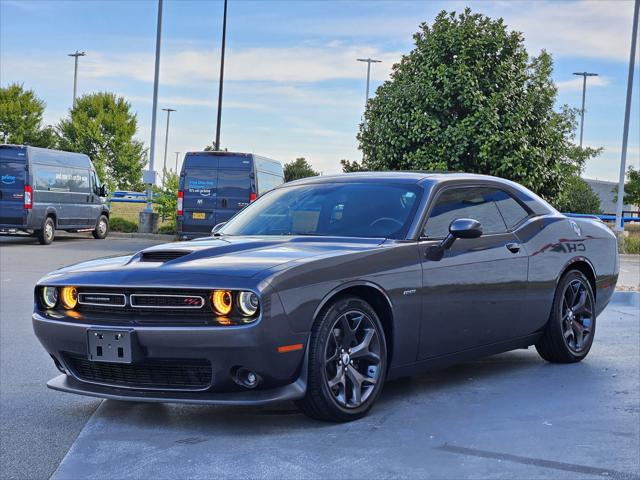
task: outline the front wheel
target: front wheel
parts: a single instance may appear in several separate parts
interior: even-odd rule
[[[341,422],[351,421],[363,417],[371,408],[380,393],[386,376],[387,360],[385,335],[377,313],[368,303],[357,297],[343,297],[330,305],[314,324],[309,344],[308,379],[307,391],[305,397],[297,402],[298,407],[307,415],[318,420]]]
[[[92,234],[95,239],[103,239],[107,237],[109,224],[108,223],[108,219],[105,215],[101,215],[99,219],[95,229],[93,230]]]
[[[595,300],[591,284],[582,272],[573,269],[562,277],[557,287],[550,317],[542,338],[536,343],[535,347],[542,358],[552,363],[571,363],[578,362],[586,357],[592,345],[596,326]]]

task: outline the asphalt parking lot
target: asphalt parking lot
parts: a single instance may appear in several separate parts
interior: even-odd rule
[[[59,238],[52,246],[41,247],[30,239],[0,238],[0,360],[1,478],[209,478],[214,477],[287,478],[363,478],[367,477],[434,478],[640,478],[640,323],[638,307],[630,293],[599,316],[595,344],[586,362],[561,366],[544,363],[533,349],[516,351],[456,366],[440,372],[388,383],[376,407],[366,419],[341,426],[308,420],[289,403],[259,408],[166,405],[103,401],[46,390],[45,382],[58,373],[31,331],[32,287],[40,276],[57,267],[95,257],[133,252],[155,242],[126,239],[99,241],[80,236]],[[632,283],[638,278],[636,257],[622,259]]]

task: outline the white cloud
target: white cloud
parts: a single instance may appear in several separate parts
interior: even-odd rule
[[[570,80],[565,80],[556,82],[557,89],[564,91],[578,91],[582,90],[583,86],[583,81],[582,77],[577,77]],[[609,85],[609,79],[606,77],[596,76],[598,77],[589,77],[587,80],[587,89],[594,87],[600,87]]]
[[[397,52],[386,52],[367,46],[357,47],[353,46],[347,47],[330,44],[316,47],[303,46],[276,48],[263,47],[229,50],[225,67],[225,80],[234,81],[250,81],[292,83],[306,83],[340,79],[361,79],[364,75],[364,65],[356,62],[356,58],[371,56],[384,61],[372,67],[372,80],[382,80],[387,77],[394,62],[399,61],[401,54]],[[177,52],[169,52],[161,55],[161,83],[165,85],[192,85],[196,83],[217,81],[219,74],[219,57],[217,52],[206,50],[190,49]],[[146,82],[153,82],[153,55],[149,53],[131,53],[115,56],[93,51],[80,66],[82,75],[92,78],[125,78]]]

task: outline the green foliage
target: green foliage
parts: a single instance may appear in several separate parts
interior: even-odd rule
[[[134,139],[137,129],[137,116],[130,111],[130,104],[123,98],[111,93],[101,92],[82,96],[76,100],[76,104],[70,112],[70,117],[61,121],[57,127],[61,136],[60,149],[85,153],[91,158],[101,179],[108,184],[110,189],[139,190],[143,188],[141,181],[143,168],[146,162],[146,149],[141,141]]]
[[[560,211],[566,213],[602,214],[600,207],[600,199],[593,191],[586,181],[577,175],[574,175],[568,178],[562,190],[555,201],[554,206]]]
[[[356,172],[366,170],[366,168],[362,165],[355,161],[350,161],[346,159],[341,159],[340,162],[341,163],[343,172],[348,173],[352,172]]]
[[[629,235],[624,237],[624,249],[625,253],[630,254],[640,254],[640,236],[633,236]]]
[[[160,234],[167,234],[172,235],[170,234],[175,234],[177,230],[175,221],[171,224],[161,225],[158,230],[159,235]]]
[[[26,144],[35,146],[52,148],[56,146],[57,139],[54,129],[50,127],[43,127],[42,120],[45,107],[44,101],[38,98],[32,90],[25,90],[21,84],[14,83],[4,88],[0,88],[0,131],[6,135],[6,142],[14,144]]]
[[[636,170],[633,166],[629,166],[626,175],[626,180],[624,188],[623,204],[630,205],[640,206],[640,170]],[[614,201],[617,202],[618,187],[617,185],[613,188],[612,192],[614,196]]]
[[[154,186],[154,203],[156,207],[156,211],[159,213],[161,222],[169,221],[170,223],[168,227],[172,228],[175,232],[176,224],[177,196],[179,185],[179,176],[175,173],[170,171],[166,171],[164,181],[161,187]]]
[[[318,176],[319,172],[315,171],[312,167],[306,160],[304,157],[299,157],[294,161],[284,164],[284,172],[285,182],[287,182],[303,178],[314,176]]]
[[[109,222],[109,227],[111,231],[118,232],[129,233],[133,233],[138,231],[138,227],[137,223],[118,217],[110,217]]]
[[[599,150],[580,148],[573,144],[577,111],[564,106],[559,112],[552,110],[558,93],[552,79],[552,58],[544,51],[537,57],[529,59],[521,33],[508,31],[502,19],[494,20],[466,9],[462,14],[441,12],[430,27],[425,22],[414,36],[415,48],[394,65],[390,79],[377,89],[375,97],[369,100],[358,136],[364,159],[363,164],[342,162],[344,170],[453,170],[495,175],[519,182],[552,201],[558,197],[568,179],[579,172],[585,160],[597,154]]]

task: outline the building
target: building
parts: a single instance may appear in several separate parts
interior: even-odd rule
[[[616,209],[617,195],[614,190],[618,183],[616,182],[592,179],[584,179],[594,192],[600,199],[600,208],[603,214],[616,214]],[[640,207],[632,205],[627,204],[623,205],[623,212],[638,212],[639,208]]]

